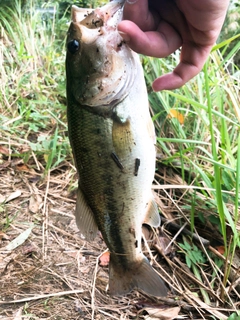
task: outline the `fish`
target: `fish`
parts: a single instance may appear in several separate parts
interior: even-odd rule
[[[66,79],[68,132],[76,168],[79,175],[75,215],[78,228],[87,241],[93,241],[99,229],[110,253],[109,270],[109,295],[125,295],[134,289],[142,291],[154,296],[166,296],[168,292],[167,288],[160,276],[153,268],[147,258],[142,251],[142,223],[155,227],[160,226],[160,217],[151,188],[154,177],[156,153],[155,144],[156,140],[154,126],[150,115],[147,91],[142,67],[138,54],[132,51],[122,38],[117,29],[118,23],[122,20],[124,1],[113,1],[101,7],[93,10],[72,6],[71,13],[71,23],[67,32],[66,51]]]

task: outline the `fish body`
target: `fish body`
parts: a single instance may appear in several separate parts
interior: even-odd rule
[[[167,289],[142,252],[141,247],[142,223],[147,223],[155,227],[159,226],[160,218],[151,190],[151,186],[155,170],[155,136],[154,127],[149,113],[147,92],[142,67],[138,56],[124,43],[117,30],[117,24],[122,20],[122,9],[123,3],[113,1],[102,7],[91,11],[73,6],[72,11],[72,22],[69,28],[67,39],[67,52],[66,63],[69,136],[79,177],[79,183],[76,208],[76,221],[81,233],[90,241],[95,237],[99,228],[110,252],[109,277],[109,288],[110,294],[117,295],[125,294],[135,288],[140,289],[152,295],[163,296],[167,295]]]

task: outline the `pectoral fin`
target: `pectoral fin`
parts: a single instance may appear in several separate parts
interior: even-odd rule
[[[77,225],[82,235],[85,237],[87,241],[92,241],[95,237],[97,233],[98,229],[97,225],[95,221],[93,213],[91,209],[88,205],[86,201],[85,197],[80,188],[78,188],[77,194],[77,198],[75,214],[76,220]]]
[[[150,137],[154,144],[156,144],[156,137],[155,128],[151,117],[149,113],[149,115],[147,121],[147,130],[148,132]]]
[[[123,159],[127,158],[131,149],[134,145],[134,138],[132,132],[131,123],[131,119],[124,119],[123,121],[123,115],[121,119],[120,113],[120,111],[118,115],[116,112],[115,117],[113,123],[112,132],[112,136],[113,146],[116,153],[121,159]]]
[[[146,210],[146,214],[143,223],[144,223],[156,228],[160,226],[160,216],[159,214],[157,205],[154,199],[153,193],[152,195],[151,193],[150,199],[147,206]]]

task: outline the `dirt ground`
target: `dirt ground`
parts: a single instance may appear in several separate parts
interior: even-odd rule
[[[108,278],[108,267],[99,266],[99,257],[107,248],[99,234],[93,243],[88,243],[81,238],[75,223],[74,212],[76,191],[71,191],[76,185],[77,178],[75,170],[71,164],[67,162],[44,177],[43,170],[35,170],[28,166],[23,164],[22,160],[10,161],[6,158],[1,164],[0,171],[0,319],[11,319],[15,320],[26,319],[99,319],[227,319],[230,314],[239,308],[240,297],[236,287],[226,292],[224,299],[221,292],[221,282],[217,276],[212,283],[208,282],[208,276],[212,271],[210,262],[203,264],[200,269],[204,280],[204,284],[190,271],[185,262],[184,255],[180,253],[176,243],[176,231],[172,232],[167,228],[167,223],[163,223],[161,228],[155,232],[144,228],[145,242],[143,249],[155,268],[162,276],[169,285],[170,290],[168,298],[158,299],[136,291],[122,297],[110,297],[107,292]],[[160,190],[156,187],[156,192],[159,206],[165,220],[177,221],[186,189],[179,189],[178,202],[171,189]],[[179,186],[183,183],[177,175],[164,170],[157,175],[164,179],[166,185],[174,184]],[[203,298],[201,289],[207,290],[212,303],[208,306]],[[210,233],[212,238],[219,236],[217,232],[206,227],[203,236]],[[219,276],[224,275],[219,267]]]

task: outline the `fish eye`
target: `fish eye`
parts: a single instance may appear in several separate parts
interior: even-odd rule
[[[67,43],[67,47],[68,51],[72,54],[74,54],[79,50],[80,46],[80,45],[79,41],[78,41],[74,39],[75,40],[72,40]]]

